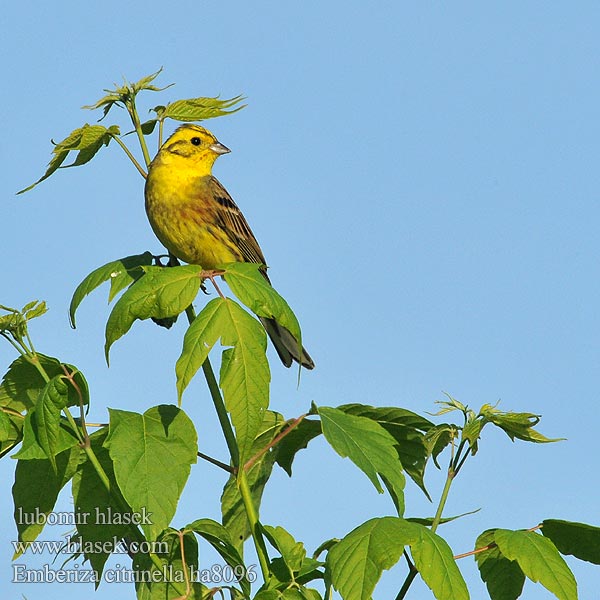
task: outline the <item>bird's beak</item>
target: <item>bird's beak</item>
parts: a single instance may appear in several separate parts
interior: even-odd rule
[[[224,154],[231,152],[231,150],[219,142],[216,142],[210,146],[210,149],[214,152],[219,155]]]

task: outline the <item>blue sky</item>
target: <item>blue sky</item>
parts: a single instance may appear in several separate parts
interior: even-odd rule
[[[245,213],[269,262],[271,279],[299,315],[305,342],[318,366],[296,388],[296,374],[273,361],[272,407],[290,417],[306,412],[311,401],[328,406],[356,402],[433,412],[444,390],[474,408],[501,400],[500,409],[542,413],[540,431],[569,441],[547,446],[514,445],[502,433],[485,429],[480,454],[466,464],[451,493],[447,514],[483,509],[440,530],[456,553],[471,550],[477,534],[490,527],[528,528],[549,517],[600,524],[594,428],[600,387],[598,250],[600,127],[600,41],[597,34],[600,6],[596,3],[357,2],[178,2],[175,9],[153,1],[122,3],[110,0],[95,7],[71,0],[52,5],[28,1],[8,3],[1,13],[4,86],[0,149],[2,213],[0,303],[21,306],[31,299],[47,299],[51,312],[31,327],[38,349],[79,366],[91,383],[94,420],[104,421],[107,406],[143,411],[154,404],[176,402],[173,365],[181,349],[182,323],[169,332],[141,322],[113,348],[110,370],[103,360],[103,330],[108,311],[104,289],[83,303],[75,332],[68,327],[67,309],[73,289],[90,270],[113,259],[147,250],[160,252],[143,212],[143,182],[116,146],[103,150],[89,166],[60,172],[23,197],[14,194],[42,174],[55,141],[100,116],[81,110],[124,76],[133,81],[164,66],[160,82],[177,84],[163,94],[140,99],[144,109],[182,97],[245,94],[249,106],[235,115],[206,124],[233,153],[219,159],[214,171]],[[277,471],[269,485],[260,515],[266,523],[285,526],[312,551],[325,538],[340,537],[370,517],[393,513],[390,500],[378,495],[366,478],[319,440],[298,456],[292,479]],[[217,517],[222,476],[205,465],[196,466],[174,524],[178,527],[199,516]],[[226,456],[200,378],[187,390],[183,407],[196,420],[203,452]],[[28,598],[80,598],[80,586],[9,585],[10,591]],[[588,565],[571,561],[584,599],[596,591],[600,576]],[[5,525],[0,536],[0,582],[9,584],[12,528]],[[435,508],[409,485],[406,514],[429,516]],[[485,593],[471,558],[459,563],[476,599]],[[385,574],[375,600],[396,594],[404,572]],[[95,598],[130,598],[129,586],[103,585]],[[434,498],[441,491],[442,475],[431,467],[426,479]],[[551,597],[542,587],[527,582],[524,596],[533,600]],[[15,461],[0,460],[0,477],[10,482]],[[9,345],[0,345],[2,370],[14,357]],[[13,506],[5,488],[0,510],[11,515]],[[68,510],[71,500],[67,489],[58,509]],[[412,597],[429,597],[419,582]],[[49,540],[64,535],[61,528],[46,533]]]

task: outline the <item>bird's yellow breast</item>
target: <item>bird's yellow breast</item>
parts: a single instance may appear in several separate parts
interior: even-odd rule
[[[145,188],[146,210],[153,231],[164,246],[178,258],[188,263],[201,265],[205,269],[213,269],[223,263],[243,260],[240,252],[215,220],[217,206],[208,184],[209,177],[190,177],[188,172],[158,163],[152,166],[149,172]]]

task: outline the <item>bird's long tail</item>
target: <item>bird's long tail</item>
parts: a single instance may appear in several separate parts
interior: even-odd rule
[[[314,368],[314,362],[306,350],[302,346],[301,353],[298,342],[294,337],[289,330],[276,322],[275,319],[270,318],[260,317],[260,320],[271,340],[282,362],[286,367],[290,367],[293,360],[299,363],[305,368],[310,370]]]

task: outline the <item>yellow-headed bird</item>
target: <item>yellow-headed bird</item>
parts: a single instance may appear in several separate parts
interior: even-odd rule
[[[145,199],[146,211],[154,233],[166,248],[176,257],[188,263],[201,265],[205,270],[212,270],[222,264],[230,262],[247,262],[265,265],[262,274],[269,281],[266,271],[266,261],[258,243],[241,211],[221,184],[212,174],[212,166],[219,155],[230,152],[211,132],[197,125],[186,124],[179,127],[163,145],[150,165],[145,187]],[[260,318],[284,365],[288,367],[295,361],[310,370],[315,364],[303,347],[299,353],[299,344],[288,330],[272,319]]]

